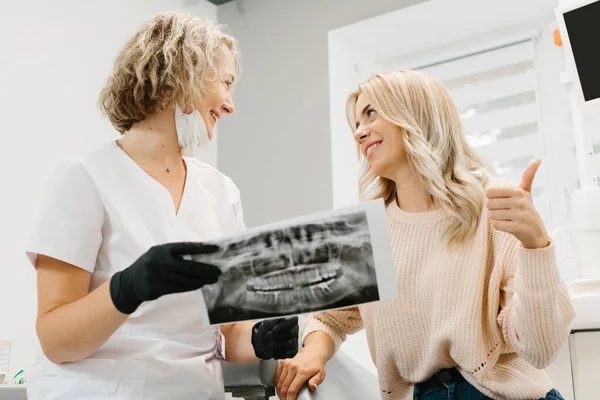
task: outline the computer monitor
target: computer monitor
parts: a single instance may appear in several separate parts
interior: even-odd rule
[[[577,86],[581,104],[581,110],[584,115],[590,117],[600,117],[600,0],[584,0],[576,4],[565,7],[559,7],[555,10],[566,58],[567,68],[573,79],[573,84]]]

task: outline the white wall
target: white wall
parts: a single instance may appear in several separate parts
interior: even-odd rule
[[[241,0],[218,7],[218,20],[228,26],[240,42],[243,60],[243,68],[241,80],[234,94],[236,112],[233,117],[222,120],[218,152],[219,168],[233,179],[240,188],[247,224],[252,226],[332,208],[332,188],[330,142],[328,50],[327,35],[329,30],[403,7],[420,0]]]
[[[35,275],[22,251],[36,210],[40,187],[53,165],[60,159],[117,137],[116,132],[100,114],[96,105],[98,95],[112,67],[113,60],[120,48],[141,24],[158,12],[185,8],[181,0],[108,0],[96,1],[60,0],[52,1],[37,0],[33,1],[0,1],[0,48],[2,52],[0,67],[0,108],[3,143],[0,147],[0,168],[3,186],[0,198],[0,300],[0,339],[13,340],[11,363],[12,373],[33,362],[37,340],[34,328],[36,308]],[[202,0],[186,9],[200,15],[216,16],[216,7]],[[216,161],[215,148],[205,154],[208,162]]]

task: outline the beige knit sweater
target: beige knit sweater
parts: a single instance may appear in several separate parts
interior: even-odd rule
[[[371,356],[377,368],[382,400],[412,399],[413,385],[427,379],[442,368],[456,367],[467,380],[483,393],[494,399],[541,399],[553,386],[543,369],[553,360],[568,337],[574,313],[567,290],[560,278],[553,245],[543,249],[525,250],[512,235],[494,230],[485,207],[475,238],[460,251],[450,251],[442,245],[442,234],[449,221],[442,210],[420,213],[406,213],[393,202],[387,209],[388,224],[395,264],[398,295],[397,299],[366,304],[352,310],[339,310],[314,314],[306,320],[302,341],[310,333],[317,330],[327,333],[333,340],[337,350],[347,335],[365,328]]]

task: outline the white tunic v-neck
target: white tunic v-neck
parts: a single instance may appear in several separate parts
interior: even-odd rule
[[[90,292],[118,271],[126,268],[153,245],[178,241],[201,241],[245,229],[238,188],[230,179],[211,166],[191,158],[185,158],[187,168],[186,181],[178,212],[169,191],[137,165],[114,141],[100,148],[71,158],[59,164],[51,175],[42,201],[40,213],[26,249],[27,254],[34,266],[39,253],[67,262],[92,273]],[[171,398],[196,400],[224,398],[221,371],[221,338],[218,328],[201,326],[199,296],[193,292],[165,296],[142,305],[101,348],[85,360],[59,366],[52,364],[40,351],[28,389],[29,400],[62,398],[69,399],[158,399]]]

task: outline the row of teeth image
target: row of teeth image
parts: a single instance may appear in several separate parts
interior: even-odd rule
[[[304,286],[325,280],[334,278],[337,274],[337,270],[329,270],[321,271],[317,268],[313,268],[313,269],[292,273],[279,274],[265,278],[254,278],[249,281],[248,286],[252,287],[252,289],[265,291],[270,290],[281,290],[292,289],[295,287]]]
[[[321,245],[312,249],[295,249],[291,252],[286,254],[280,254],[278,258],[271,254],[263,254],[253,259],[237,261],[237,265],[243,268],[247,268],[251,274],[257,277],[261,277],[266,278],[268,274],[275,274],[282,273],[287,269],[295,266],[300,267],[312,264],[339,264],[346,257],[354,258],[359,253],[363,251],[369,251],[369,242],[361,238],[357,238],[343,237],[339,243],[331,244]]]
[[[234,256],[254,251],[280,249],[284,247],[299,248],[314,248],[319,244],[328,243],[335,244],[339,238],[347,235],[352,236],[356,234],[360,235],[363,230],[368,231],[364,217],[360,216],[349,215],[335,218],[330,221],[323,221],[317,224],[308,224],[304,226],[288,228],[282,230],[260,234],[251,237],[230,242],[224,245],[224,250],[220,257],[227,257]]]
[[[267,311],[272,312],[274,307],[279,311],[283,313],[298,312],[311,306],[326,305],[338,301],[350,294],[355,290],[343,274],[340,278],[315,285],[299,288],[295,290],[267,291],[248,291],[246,295],[246,304],[251,304],[253,308],[256,308],[262,311]]]

